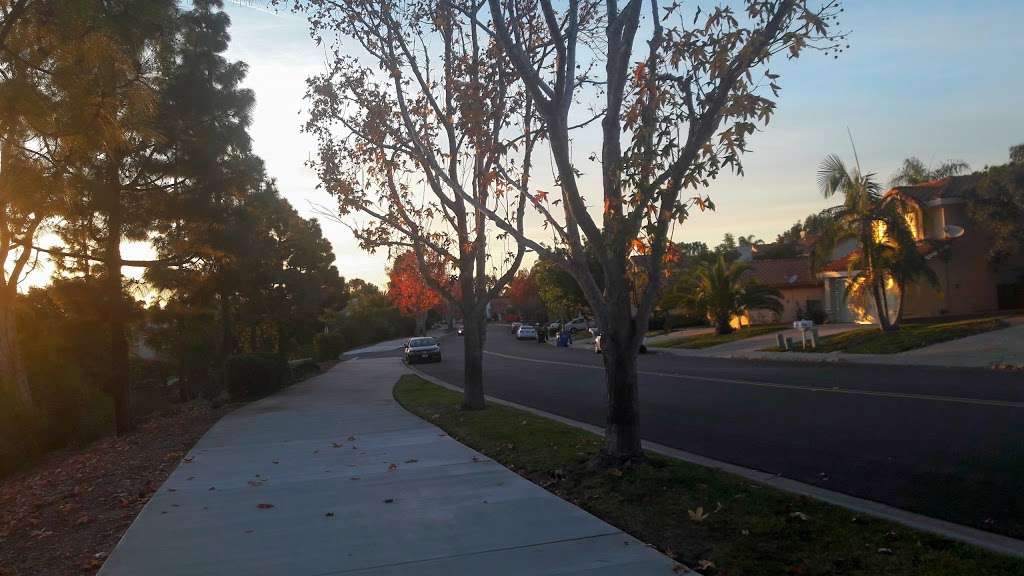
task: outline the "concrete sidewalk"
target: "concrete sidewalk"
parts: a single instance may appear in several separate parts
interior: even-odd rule
[[[228,414],[202,438],[144,508],[100,571],[100,575],[306,575],[353,574],[380,575],[526,575],[541,574],[632,575],[677,574],[679,569],[671,559],[451,439],[440,430],[402,409],[392,398],[391,388],[405,368],[394,358],[342,362],[330,372]]]

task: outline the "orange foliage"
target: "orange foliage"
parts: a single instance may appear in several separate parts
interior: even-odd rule
[[[419,269],[415,254],[411,251],[407,251],[398,256],[389,271],[388,298],[403,314],[414,316],[422,314],[441,303],[441,297],[427,285]]]

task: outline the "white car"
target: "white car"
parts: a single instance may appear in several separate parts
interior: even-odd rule
[[[517,329],[516,336],[517,340],[532,339],[537,339],[537,332],[535,327],[531,325],[522,325]]]
[[[598,333],[594,338],[594,352],[599,354],[603,352],[602,345],[602,334]],[[644,336],[642,340],[641,344],[639,348],[639,353],[646,354],[648,350],[646,343],[646,336]]]

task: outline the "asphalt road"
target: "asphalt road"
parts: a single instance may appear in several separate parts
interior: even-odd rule
[[[937,517],[1017,537],[1024,537],[1024,378],[1023,374],[972,369],[764,362],[680,357],[663,352],[640,357],[641,426],[644,438],[676,448]],[[488,394],[592,424],[604,425],[605,395],[601,356],[580,350],[559,349],[529,341],[516,341],[505,327],[490,328],[485,352],[485,389]],[[458,386],[462,384],[462,345],[457,335],[443,338],[444,362],[419,366],[426,372]]]

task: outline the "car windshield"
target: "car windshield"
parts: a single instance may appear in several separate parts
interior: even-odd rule
[[[432,346],[436,344],[436,340],[433,338],[415,338],[410,340],[409,346],[413,348],[424,347]]]

